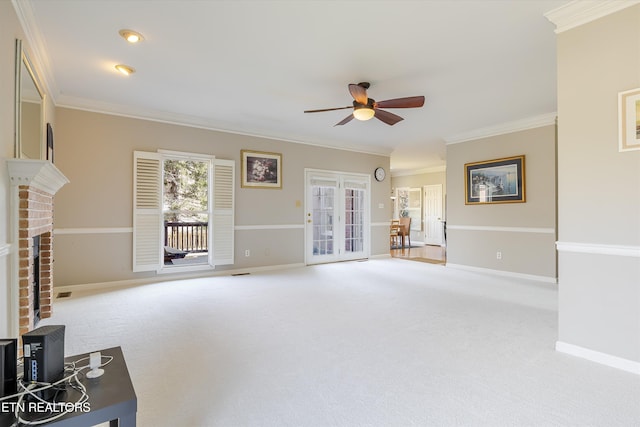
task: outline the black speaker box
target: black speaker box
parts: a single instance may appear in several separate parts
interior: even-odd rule
[[[16,393],[17,389],[17,339],[0,339],[0,397],[8,396]]]
[[[64,345],[65,325],[52,325],[50,326],[44,326],[33,330],[22,335],[24,366],[24,381],[29,382],[36,382],[53,383],[62,378],[64,373]]]

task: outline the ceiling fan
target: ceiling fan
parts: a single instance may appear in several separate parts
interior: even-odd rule
[[[354,118],[361,120],[368,120],[374,117],[391,126],[404,119],[397,115],[379,108],[415,108],[424,106],[425,96],[418,96],[399,98],[376,102],[374,99],[368,98],[366,90],[370,87],[370,82],[359,82],[361,83],[348,85],[349,91],[354,99],[352,106],[312,110],[305,110],[304,113],[311,113],[331,111],[352,108],[354,112],[333,126],[343,125],[349,122]]]

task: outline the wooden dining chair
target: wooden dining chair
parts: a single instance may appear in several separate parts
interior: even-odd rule
[[[403,249],[405,245],[405,238],[406,238],[408,242],[408,246],[411,247],[410,234],[411,218],[409,217],[403,217],[399,219],[400,228],[399,233],[401,239]]]
[[[400,224],[399,220],[391,220],[390,229],[390,247],[393,248],[397,248],[399,247],[400,239]]]

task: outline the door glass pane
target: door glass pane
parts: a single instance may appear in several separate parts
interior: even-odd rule
[[[312,190],[313,198],[312,218],[313,230],[313,255],[330,255],[334,253],[334,249],[333,245],[334,241],[334,203],[335,187],[330,187],[314,186]]]
[[[208,257],[209,243],[208,238],[209,216],[208,212],[209,196],[209,162],[194,160],[164,160],[163,202],[164,226],[164,266],[182,266],[208,263]]]
[[[345,189],[345,252],[362,252],[364,249],[364,200],[365,194],[364,190],[358,189]]]

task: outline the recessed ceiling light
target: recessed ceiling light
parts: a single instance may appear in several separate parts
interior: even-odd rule
[[[115,66],[115,69],[125,75],[129,75],[135,73],[136,70],[133,68],[129,66],[121,64],[119,64]]]
[[[143,36],[139,33],[132,30],[124,29],[123,29],[119,31],[119,33],[122,37],[130,43],[136,43],[141,41],[144,40]]]

